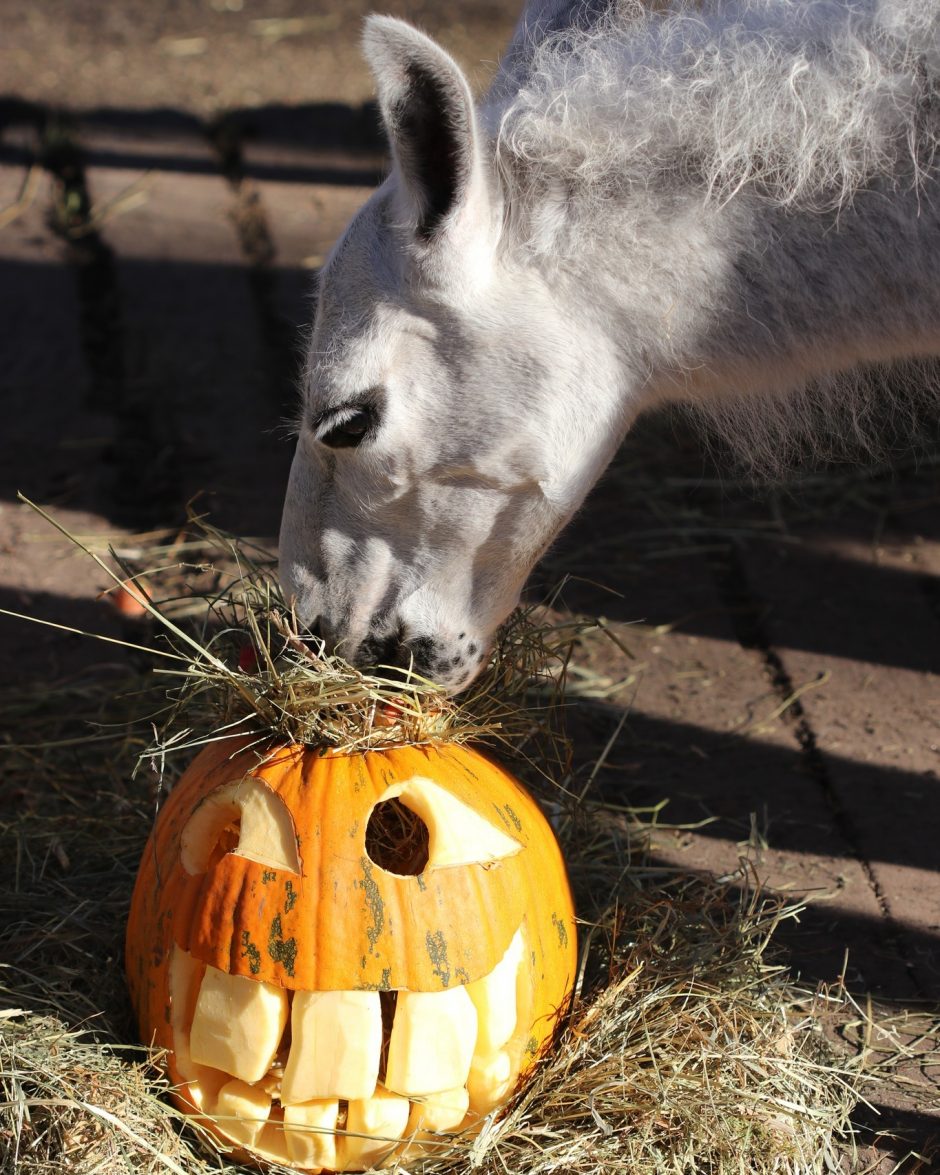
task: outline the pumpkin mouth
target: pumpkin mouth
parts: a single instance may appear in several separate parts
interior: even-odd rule
[[[529,1041],[532,991],[525,966],[526,939],[523,925],[494,969],[470,984],[433,991],[289,991],[272,984],[216,970],[175,945],[169,967],[170,1008],[177,1067],[194,1104],[226,1139],[283,1165],[344,1170],[364,1169],[387,1158],[397,1147],[414,1157],[429,1134],[461,1130],[480,1120],[506,1096],[521,1072]]]

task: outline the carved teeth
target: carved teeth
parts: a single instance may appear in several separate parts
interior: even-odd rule
[[[209,1112],[213,1109],[218,1091],[228,1081],[228,1075],[214,1068],[198,1065],[191,1058],[190,1033],[199,992],[206,965],[181,948],[175,946],[172,951],[168,976],[174,1051],[177,1069],[188,1085],[188,1094],[198,1109]]]
[[[291,1045],[281,1090],[281,1101],[285,1105],[319,1099],[337,1098],[345,1100],[368,1099],[374,1094],[378,1077],[382,1043],[382,1021],[379,994],[373,991],[343,991],[311,992],[299,991],[294,993],[291,1012]]]
[[[431,1095],[412,1105],[408,1123],[408,1134],[420,1132],[439,1132],[455,1130],[460,1126],[467,1114],[469,1106],[469,1095],[466,1087],[461,1087]]]
[[[341,1169],[370,1167],[384,1159],[406,1133],[411,1105],[407,1098],[399,1096],[378,1085],[372,1098],[349,1102],[345,1136],[338,1140],[337,1155]]]
[[[225,973],[209,965],[202,980],[194,1012],[190,1040],[190,1054],[193,1062],[222,1070],[247,1082],[259,1081],[269,1069],[279,1046],[288,1015],[288,996],[286,991],[268,983]]]
[[[238,1145],[271,1150],[273,1131],[279,1140],[270,1157],[308,1169],[359,1169],[384,1160],[404,1138],[415,1139],[415,1148],[431,1134],[457,1130],[469,1116],[485,1116],[506,1096],[520,1072],[524,1042],[518,1035],[519,1015],[527,1016],[523,967],[525,934],[521,928],[492,972],[470,984],[435,992],[398,991],[389,1037],[384,1084],[377,1084],[384,1039],[380,995],[374,991],[287,992],[273,985],[207,968],[185,952],[175,952],[171,969],[171,1013],[179,1060],[196,1089],[196,1102],[220,1120],[219,1128]],[[340,1101],[349,1102],[345,1130],[336,1135]],[[291,1024],[289,1053],[279,1052],[289,1011]],[[282,1106],[265,1134],[274,1098]],[[191,1014],[191,1032],[184,1030]]]
[[[302,1165],[306,1168],[326,1168],[334,1171],[337,1166],[336,1141],[335,1131],[337,1124],[339,1104],[335,1098],[283,1106],[283,1126],[288,1158],[292,1162]]]
[[[424,1096],[449,1090],[465,1084],[469,1072],[477,1034],[477,1012],[465,987],[455,987],[439,993],[399,991],[389,1045],[386,1074],[387,1088],[407,1096]]]
[[[256,1145],[270,1113],[272,1099],[264,1091],[241,1080],[232,1080],[222,1087],[218,1095],[214,1115],[220,1119],[219,1125],[225,1134],[234,1141],[245,1146]]]
[[[517,1021],[517,1006],[516,995],[517,975],[524,948],[523,936],[520,929],[516,934],[502,959],[490,973],[467,986],[467,991],[477,1011],[478,1025],[476,1051],[483,1054],[491,1054],[501,1048],[510,1038],[515,1030]]]
[[[467,1083],[470,1107],[476,1114],[486,1115],[496,1106],[509,1091],[518,1073],[508,1050],[502,1049],[491,1054],[474,1056]]]

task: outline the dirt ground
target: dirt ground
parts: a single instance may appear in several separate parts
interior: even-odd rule
[[[300,328],[306,320],[311,274],[384,167],[383,148],[356,42],[365,1],[187,0],[166,4],[2,0],[0,52],[0,386],[6,419],[0,435],[0,607],[117,636],[121,622],[100,599],[104,577],[15,497],[20,491],[97,544],[179,525],[193,500],[220,524],[274,547],[291,446],[284,423],[291,413]],[[692,871],[733,872],[748,845],[768,883],[813,900],[787,939],[794,969],[807,981],[833,982],[841,973],[856,997],[898,1014],[937,1006],[940,984],[940,444],[897,458],[890,469],[839,468],[803,475],[782,490],[742,486],[678,424],[656,419],[640,426],[581,514],[539,569],[531,590],[536,597],[567,577],[561,600],[574,613],[603,618],[607,631],[584,637],[573,665],[571,721],[581,771],[594,770],[603,793],[637,806],[668,801],[657,854]],[[907,1086],[886,1087],[858,1117],[865,1148],[855,1169],[926,1171],[940,1144],[940,1059],[912,1062]],[[0,616],[0,673],[5,681],[80,681],[122,659],[121,650]],[[515,12],[496,3],[415,3],[382,4],[438,34],[484,85]]]

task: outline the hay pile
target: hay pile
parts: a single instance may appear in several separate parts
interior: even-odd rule
[[[154,551],[161,573],[146,569],[149,595],[138,643],[155,650],[156,674],[109,671],[60,686],[10,692],[0,699],[0,720],[9,733],[0,748],[2,847],[0,1010],[0,1173],[11,1175],[235,1171],[162,1097],[162,1076],[135,1041],[122,973],[123,927],[139,858],[161,790],[171,785],[199,744],[222,729],[359,747],[440,737],[479,738],[524,752],[513,764],[554,814],[584,924],[580,991],[555,1051],[508,1109],[479,1135],[413,1167],[438,1175],[466,1172],[679,1173],[818,1173],[840,1170],[851,1136],[848,1117],[859,1096],[859,1068],[834,1055],[820,1028],[820,1013],[844,997],[798,990],[772,956],[771,940],[780,920],[799,913],[759,890],[746,870],[726,884],[645,868],[649,829],[630,811],[603,809],[569,779],[564,741],[546,734],[545,713],[557,699],[573,631],[536,626],[532,615],[514,621],[487,676],[459,708],[421,678],[366,677],[302,642],[276,594],[268,565],[205,528],[187,543],[186,564]],[[114,573],[120,581],[142,570],[118,560]],[[554,785],[534,765],[549,766]]]

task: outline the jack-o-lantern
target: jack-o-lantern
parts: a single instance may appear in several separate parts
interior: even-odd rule
[[[547,1043],[573,983],[576,960],[574,916],[562,858],[550,828],[532,798],[501,769],[476,752],[454,745],[405,747],[359,754],[321,753],[297,746],[282,747],[261,761],[256,751],[230,741],[211,745],[198,756],[163,806],[142,858],[128,928],[126,969],[143,1039],[164,1050],[178,1103],[199,1115],[227,1145],[305,1170],[362,1170],[395,1154],[413,1157],[432,1134],[469,1130],[505,1098]]]

